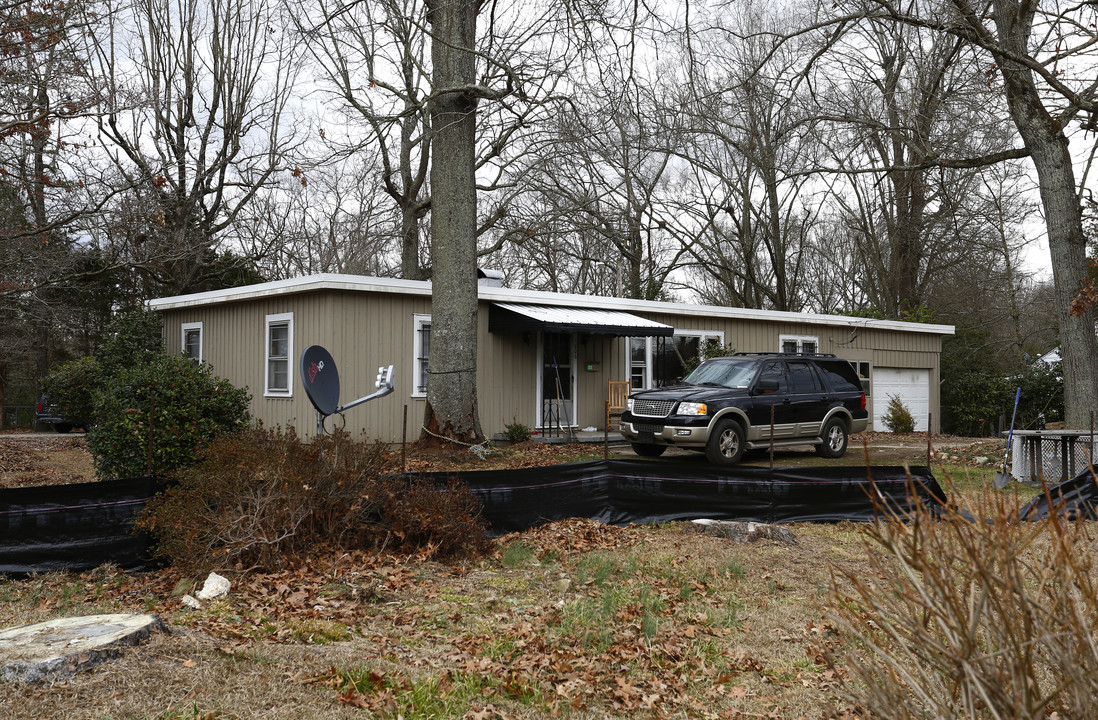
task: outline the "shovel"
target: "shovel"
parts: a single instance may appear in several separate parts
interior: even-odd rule
[[[1010,476],[1006,471],[1007,462],[1010,454],[1015,419],[1020,398],[1021,388],[1017,387],[1010,429],[1008,436],[1008,441],[1004,457],[1003,468],[1001,472],[996,472],[993,480],[993,484],[996,489],[1004,489],[1009,482]]]

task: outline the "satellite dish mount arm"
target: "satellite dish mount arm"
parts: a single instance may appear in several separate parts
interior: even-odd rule
[[[340,406],[336,408],[335,412],[339,413],[364,403],[390,394],[394,391],[395,387],[393,380],[394,370],[394,364],[387,367],[379,367],[375,387],[379,389],[370,395],[360,398]]]

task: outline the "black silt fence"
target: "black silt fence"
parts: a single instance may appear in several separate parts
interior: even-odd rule
[[[822,467],[769,470],[752,468],[716,469],[706,465],[665,462],[613,460],[513,470],[428,474],[424,476],[443,486],[453,477],[467,484],[482,501],[484,515],[494,534],[518,531],[567,517],[588,517],[604,523],[624,525],[703,518],[773,523],[871,521],[883,507],[905,516],[919,503],[929,506],[944,505],[945,495],[928,468],[864,467]],[[152,477],[127,480],[0,490],[0,573],[19,574],[64,570],[81,571],[109,563],[137,571],[154,567],[147,536],[135,532],[135,520],[160,487]]]

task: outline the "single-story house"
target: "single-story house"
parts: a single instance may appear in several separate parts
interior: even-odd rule
[[[562,425],[604,428],[609,381],[630,381],[633,388],[650,388],[674,382],[711,341],[745,352],[829,352],[849,361],[862,377],[871,409],[870,429],[885,430],[881,420],[890,395],[899,395],[916,419],[916,429],[925,430],[929,418],[938,430],[941,342],[955,331],[952,326],[818,314],[783,312],[520,290],[502,287],[497,274],[485,270],[479,286],[478,388],[481,425],[489,437],[513,423],[544,429]],[[333,274],[324,274],[154,300],[148,305],[163,316],[167,352],[180,352],[210,364],[216,374],[252,392],[251,412],[267,426],[295,427],[300,436],[313,435],[317,416],[303,390],[297,363],[306,346],[320,344],[332,354],[339,372],[342,404],[373,392],[378,366],[395,365],[396,392],[345,412],[346,429],[380,441],[400,442],[406,405],[409,439],[417,438],[424,413],[431,324],[431,286],[429,282]],[[329,418],[328,427],[340,427],[340,418]]]

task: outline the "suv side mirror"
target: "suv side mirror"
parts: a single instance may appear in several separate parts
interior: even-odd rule
[[[779,384],[777,378],[761,378],[756,384],[755,391],[760,394],[777,392],[779,388]]]

